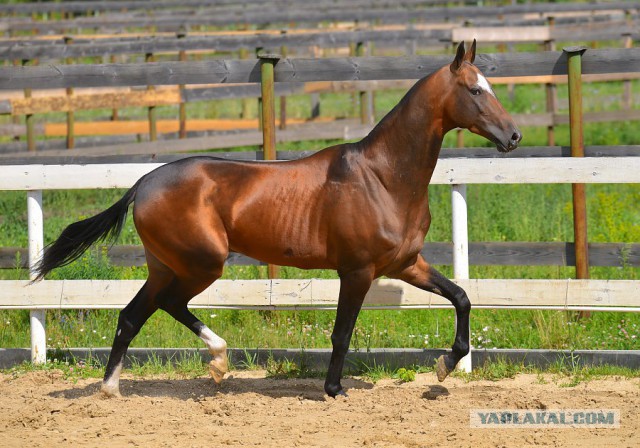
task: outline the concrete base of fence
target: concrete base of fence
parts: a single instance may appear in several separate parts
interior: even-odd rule
[[[589,366],[600,365],[612,365],[640,369],[640,350],[617,351],[613,350],[580,350],[576,351],[554,350],[525,350],[505,349],[483,350],[472,350],[472,362],[475,367],[500,360],[542,368],[561,362],[567,365]],[[352,373],[362,371],[363,366],[384,366],[388,368],[395,368],[419,365],[431,366],[439,356],[448,351],[443,349],[372,349],[368,351],[350,351],[347,356],[345,371]],[[242,349],[234,348],[229,350],[229,357],[234,366],[238,368],[246,364],[265,365],[270,357],[277,361],[286,359],[310,370],[321,371],[327,368],[331,352],[329,349],[310,349],[302,351],[298,349]],[[127,367],[133,362],[143,363],[152,359],[166,361],[199,355],[203,360],[208,360],[210,356],[205,349],[165,348],[131,348],[128,352]],[[111,348],[75,348],[62,351],[49,351],[47,359],[85,360],[91,358],[105,364]],[[10,368],[21,363],[31,361],[30,349],[0,349],[0,368]]]

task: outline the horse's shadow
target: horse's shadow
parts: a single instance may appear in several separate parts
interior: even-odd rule
[[[324,391],[322,379],[292,379],[280,380],[268,378],[237,378],[231,375],[218,386],[210,378],[180,379],[121,379],[120,384],[120,392],[124,398],[137,396],[146,397],[166,397],[185,401],[190,400],[196,400],[223,395],[237,395],[245,393],[254,393],[273,398],[295,397],[315,401],[325,401],[328,397]],[[55,398],[63,398],[71,400],[93,396],[101,396],[100,387],[101,382],[98,380],[83,387],[76,387],[52,392],[48,395]],[[347,378],[341,381],[347,392],[351,389],[371,389],[373,384],[359,379]]]
[[[423,399],[432,400],[437,400],[441,397],[445,397],[451,395],[447,388],[440,385],[430,385],[428,390],[423,393],[422,396]]]

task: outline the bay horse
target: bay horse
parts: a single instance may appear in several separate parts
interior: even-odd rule
[[[266,263],[309,269],[335,269],[340,279],[339,303],[331,340],[333,349],[323,390],[330,396],[346,395],[341,384],[343,365],[357,317],[373,280],[381,276],[395,278],[448,299],[454,305],[458,323],[452,351],[437,360],[436,373],[442,382],[468,351],[470,302],[464,290],[440,274],[420,254],[431,219],[428,203],[428,185],[437,162],[444,135],[453,128],[465,128],[492,141],[502,153],[515,149],[523,136],[498,100],[489,83],[474,64],[476,40],[466,52],[463,43],[459,44],[454,61],[417,82],[393,110],[360,142],[335,145],[302,159],[272,163],[224,160],[205,156],[195,156],[164,165],[142,177],[113,206],[95,216],[69,225],[46,250],[37,267],[37,281],[55,268],[72,262],[96,241],[116,238],[121,230],[130,204],[135,202],[132,217],[145,249],[149,278],[130,303],[121,311],[101,390],[107,396],[119,396],[119,378],[128,346],[150,316],[161,308],[201,338],[212,356],[209,368],[214,381],[220,384],[227,370],[226,342],[188,311],[187,303],[221,276],[229,250],[242,253]]]

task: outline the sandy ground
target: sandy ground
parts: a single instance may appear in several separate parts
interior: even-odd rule
[[[0,374],[0,447],[81,446],[206,447],[233,445],[288,446],[378,446],[382,447],[457,446],[489,447],[559,446],[640,447],[640,379],[611,379],[593,381],[573,387],[561,387],[562,381],[547,375],[545,385],[534,375],[520,375],[514,379],[465,383],[459,378],[450,378],[440,384],[432,373],[418,375],[415,382],[400,384],[393,380],[383,380],[375,384],[357,379],[348,379],[342,382],[349,390],[349,398],[330,399],[324,395],[320,379],[269,380],[263,371],[232,372],[219,389],[208,379],[134,378],[125,374],[121,384],[123,398],[106,400],[98,394],[99,380],[92,379],[73,382],[62,379],[60,371],[28,373],[16,378]],[[567,409],[619,409],[621,413],[621,428],[595,429],[473,429],[469,423],[469,410],[474,408]]]

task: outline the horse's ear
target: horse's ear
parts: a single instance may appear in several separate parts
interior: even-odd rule
[[[463,62],[465,55],[464,41],[462,41],[457,48],[456,55],[454,60],[450,65],[450,69],[454,74],[458,71],[460,67]]]
[[[473,64],[475,59],[476,53],[476,39],[474,39],[473,42],[470,47],[465,54],[464,59],[464,60],[469,62]]]

